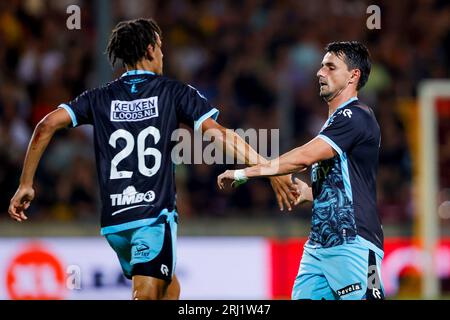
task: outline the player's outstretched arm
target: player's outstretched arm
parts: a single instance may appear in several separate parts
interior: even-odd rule
[[[20,222],[28,219],[24,213],[24,212],[29,206],[34,197],[35,193],[33,187],[33,183],[35,172],[41,157],[53,135],[59,129],[68,126],[71,122],[70,115],[63,109],[57,109],[47,115],[39,122],[34,131],[29,144],[26,154],[22,172],[20,179],[20,184],[15,194],[11,199],[8,211],[11,218]]]
[[[269,163],[270,161],[261,156],[235,132],[224,127],[217,123],[214,119],[209,118],[202,123],[202,131],[206,136],[214,137],[214,141],[229,155],[234,155],[236,159],[250,166]],[[285,205],[288,210],[292,210],[292,206],[297,203],[298,203],[300,195],[296,185],[292,181],[291,175],[284,175],[286,176],[270,177],[270,183],[275,193],[280,210],[283,210]]]
[[[220,188],[223,188],[226,181],[236,181],[245,180],[250,178],[275,176],[289,174],[302,171],[313,164],[319,161],[329,159],[334,157],[336,153],[332,147],[325,141],[319,138],[315,138],[306,144],[300,147],[294,149],[273,160],[240,170],[228,170],[218,176],[218,180],[217,181]]]

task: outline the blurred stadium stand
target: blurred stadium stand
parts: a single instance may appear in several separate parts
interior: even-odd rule
[[[164,74],[195,86],[220,109],[219,123],[230,128],[280,128],[283,152],[306,142],[316,135],[327,116],[326,104],[319,98],[315,74],[322,58],[324,46],[330,41],[356,39],[365,42],[372,53],[373,65],[371,77],[360,97],[375,110],[382,132],[382,142],[378,180],[378,204],[386,232],[393,235],[411,234],[414,212],[411,149],[413,145],[406,129],[408,125],[403,107],[405,101],[415,101],[417,84],[424,78],[450,78],[450,6],[447,1],[378,1],[382,11],[382,30],[367,30],[366,25],[368,1],[288,1],[226,1],[222,0],[200,1],[175,0],[149,1],[114,0],[110,2],[111,13],[99,12],[96,1],[55,1],[12,0],[0,2],[0,201],[0,235],[18,235],[8,220],[7,205],[17,186],[26,147],[34,126],[48,112],[86,90],[99,84],[96,44],[104,40],[110,34],[98,34],[99,15],[108,15],[113,26],[118,21],[142,16],[155,18],[163,30]],[[241,186],[238,192],[220,193],[215,185],[215,176],[223,170],[224,166],[191,165],[177,166],[178,206],[181,216],[180,233],[189,235],[228,234],[280,236],[306,236],[309,226],[310,206],[300,207],[295,214],[280,214],[268,181],[258,180]],[[73,235],[98,234],[99,207],[91,128],[84,127],[74,130],[63,130],[56,135],[42,160],[35,182],[37,196],[28,212],[33,225],[21,227],[20,234]],[[77,4],[82,8],[81,31],[65,29],[68,4]],[[447,141],[440,154],[441,168],[447,168],[450,161],[448,125],[441,143]],[[441,178],[442,186],[450,186],[449,170]],[[111,68],[111,76],[119,76],[123,70]]]

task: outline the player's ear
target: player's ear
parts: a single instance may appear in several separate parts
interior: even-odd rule
[[[352,69],[351,71],[351,75],[349,80],[349,84],[357,83],[358,82],[361,75],[361,71],[358,69]]]
[[[147,47],[146,53],[145,54],[145,58],[149,60],[150,61],[152,61],[154,57],[155,53],[155,49],[150,43]]]

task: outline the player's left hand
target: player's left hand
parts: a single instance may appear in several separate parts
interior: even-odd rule
[[[311,188],[303,181],[297,178],[294,179],[295,183],[295,184],[300,194],[295,203],[295,205],[301,204],[305,202],[312,201],[313,201],[311,190]]]
[[[292,210],[292,207],[299,203],[300,192],[299,191],[296,184],[293,183],[292,179],[292,175],[287,175],[283,176],[278,176],[270,177],[270,182],[273,189],[275,193],[279,208],[283,212],[285,205],[289,212]]]

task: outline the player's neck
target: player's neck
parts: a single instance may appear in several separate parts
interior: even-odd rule
[[[126,65],[126,71],[139,70],[152,72],[156,74],[157,73],[157,69],[156,66],[153,65],[151,61],[146,60],[142,60],[138,62],[137,62],[135,66]]]
[[[331,116],[337,109],[341,105],[349,100],[354,97],[357,97],[357,92],[352,90],[346,92],[342,92],[329,101],[327,101],[327,103],[329,107],[329,116]]]

